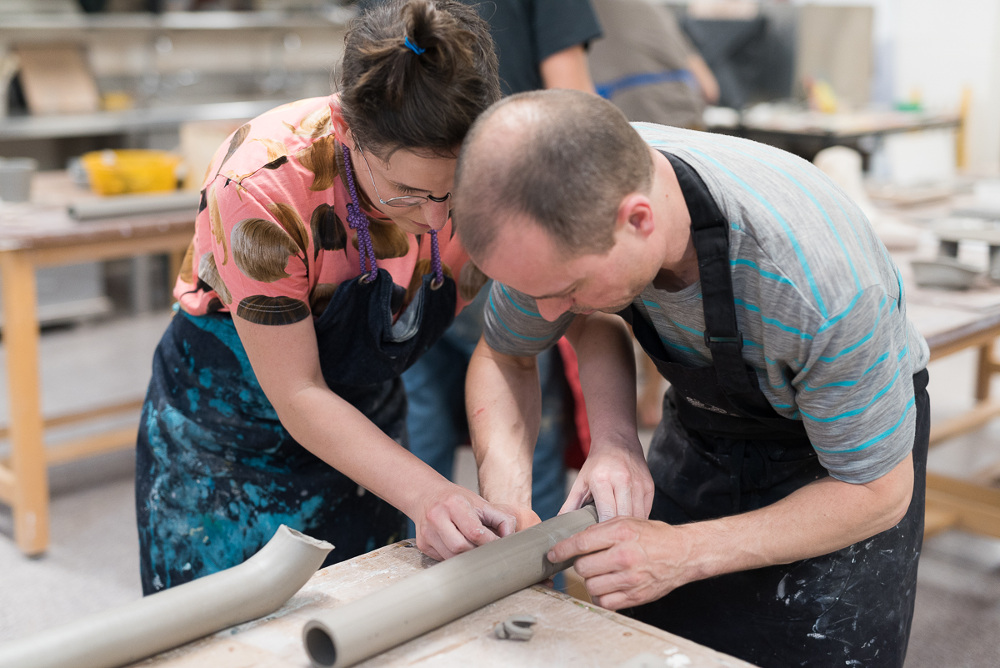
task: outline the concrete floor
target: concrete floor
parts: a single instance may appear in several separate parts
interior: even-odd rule
[[[51,548],[42,558],[23,558],[10,540],[13,525],[8,507],[0,507],[0,644],[139,597],[132,479],[133,453],[125,451],[52,468]],[[1000,661],[1000,541],[957,532],[947,532],[927,540],[920,568],[917,606],[906,668],[995,667]],[[86,408],[102,401],[140,395],[146,384],[152,352],[169,316],[156,314],[47,332],[42,341],[42,368],[45,409],[52,413]],[[1000,426],[1000,422],[936,448],[931,454],[931,470],[960,475],[1000,460]],[[931,391],[934,415],[939,418],[955,414],[971,404],[973,355],[960,354],[931,364]],[[474,464],[467,450],[460,453],[457,475],[465,484],[474,481]],[[7,396],[5,389],[0,390],[0,422],[6,422]],[[5,354],[0,346],[0,368],[5,362]]]

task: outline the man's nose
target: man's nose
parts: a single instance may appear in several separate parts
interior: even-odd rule
[[[556,320],[572,306],[572,300],[567,297],[554,297],[538,300],[536,303],[540,315],[546,320],[551,322]]]

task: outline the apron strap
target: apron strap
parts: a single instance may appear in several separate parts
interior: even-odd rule
[[[720,385],[730,393],[756,392],[758,388],[748,373],[742,355],[743,339],[737,324],[729,256],[728,225],[702,179],[688,164],[676,156],[661,151],[673,167],[690,214],[693,240],[697,252],[704,307],[705,327],[705,342],[711,353]]]

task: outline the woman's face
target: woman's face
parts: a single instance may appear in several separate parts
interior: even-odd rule
[[[363,189],[374,206],[406,232],[418,235],[442,229],[449,219],[452,200],[451,191],[453,185],[456,159],[419,154],[407,149],[400,149],[392,154],[387,163],[367,152],[354,150],[351,155],[357,186]],[[411,204],[404,200],[394,198],[423,198],[420,203]]]

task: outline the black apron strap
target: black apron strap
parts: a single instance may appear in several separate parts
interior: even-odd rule
[[[728,225],[700,176],[686,163],[676,156],[663,152],[673,167],[690,215],[693,240],[697,252],[704,307],[705,327],[705,342],[711,353],[720,385],[729,393],[740,394],[759,390],[747,372],[742,355],[743,339],[737,325],[729,256]]]

